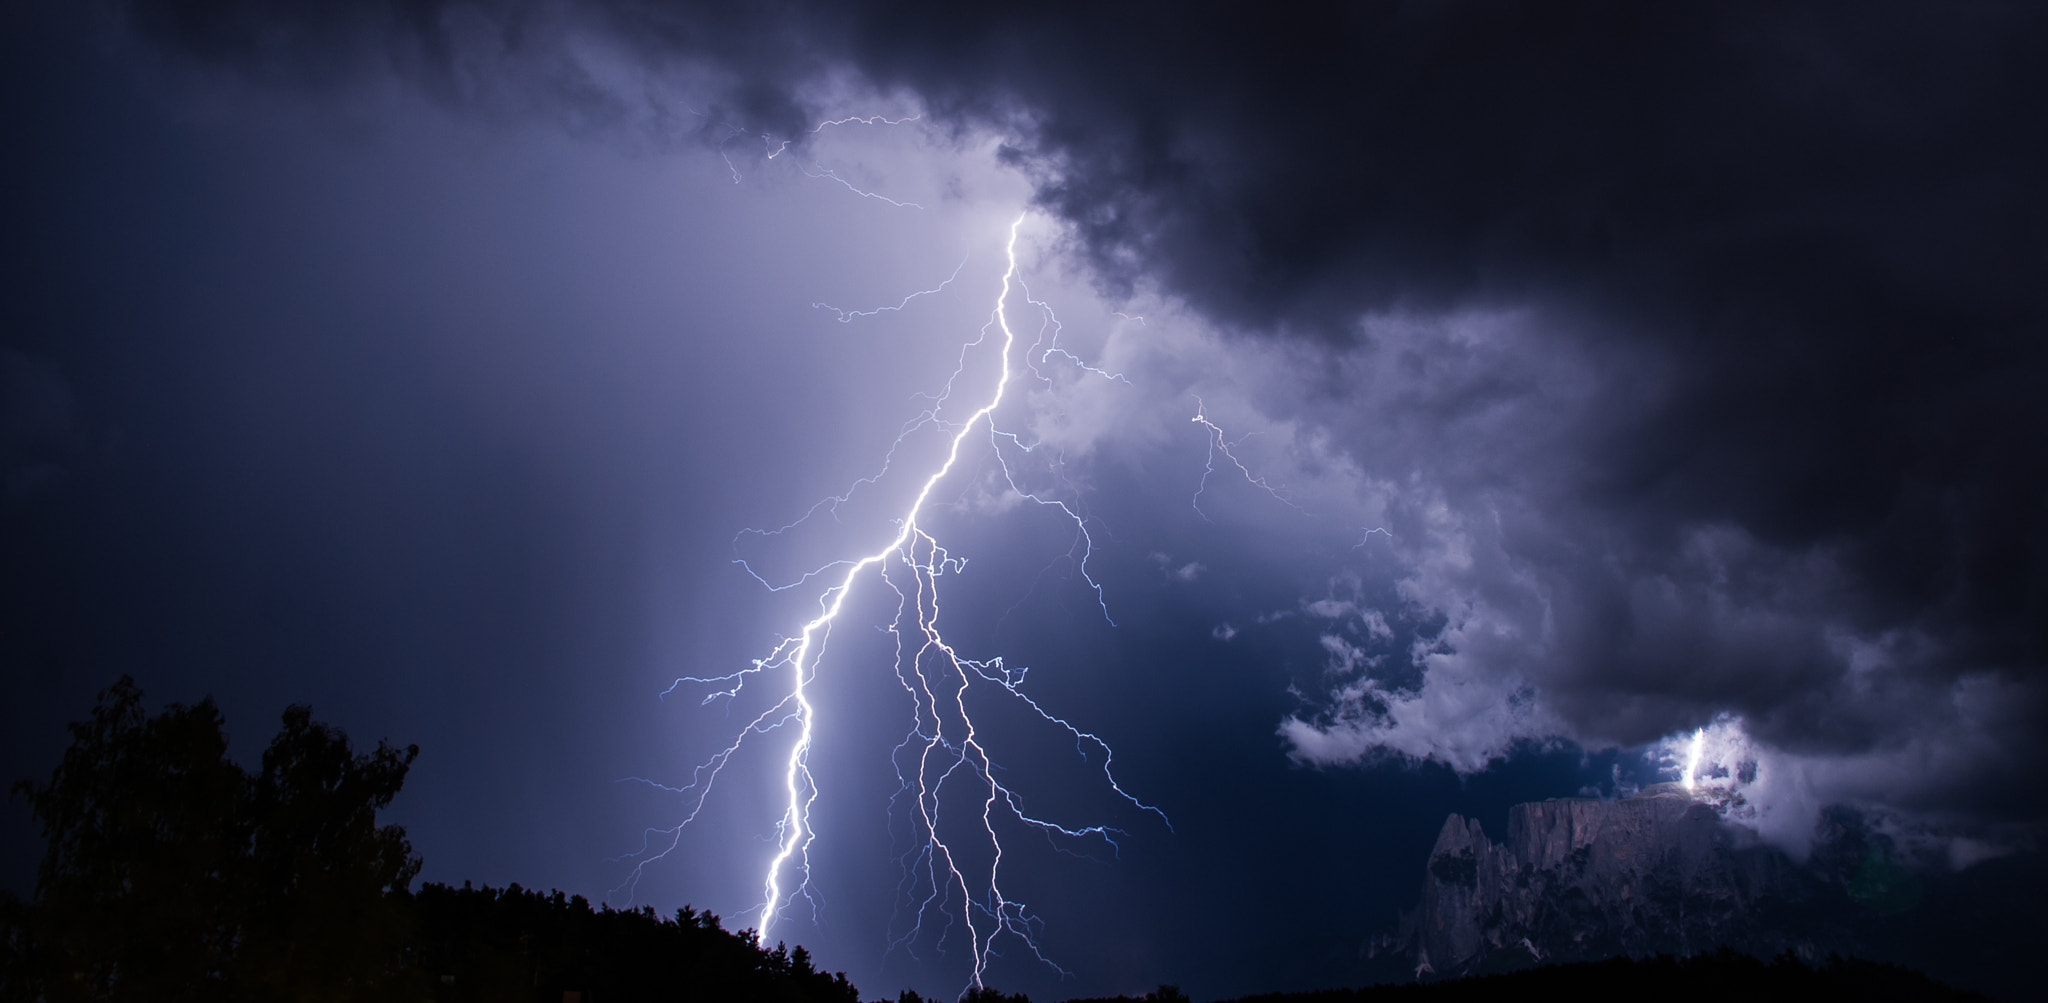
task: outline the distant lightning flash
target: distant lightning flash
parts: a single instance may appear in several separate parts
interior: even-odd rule
[[[912,702],[912,725],[894,754],[901,787],[897,801],[912,820],[914,848],[906,856],[906,890],[916,906],[910,929],[893,943],[901,947],[917,938],[929,914],[957,901],[972,960],[972,985],[978,987],[1003,935],[1016,936],[1037,959],[1052,964],[1037,948],[1038,919],[1001,884],[1005,850],[998,825],[1020,825],[1054,840],[1100,840],[1113,850],[1122,831],[1105,826],[1065,826],[1029,812],[1019,794],[996,778],[1002,765],[991,755],[969,709],[969,688],[991,685],[1070,737],[1084,762],[1096,763],[1116,796],[1172,826],[1162,811],[1125,792],[1112,775],[1113,750],[1104,740],[1050,713],[1021,689],[1027,670],[995,659],[966,658],[941,634],[940,579],[965,567],[920,522],[936,490],[955,471],[973,436],[984,433],[1012,491],[1042,507],[1057,508],[1074,522],[1079,572],[1101,601],[1101,589],[1087,571],[1093,545],[1084,516],[1065,502],[1019,488],[1002,445],[1028,453],[1034,448],[996,426],[995,413],[1005,400],[1018,343],[1009,314],[1011,293],[1023,290],[1015,252],[1022,215],[1009,226],[1006,270],[989,320],[961,350],[960,366],[920,416],[905,424],[896,443],[928,424],[952,433],[943,461],[930,471],[898,520],[893,537],[865,555],[834,561],[784,586],[761,581],[777,591],[822,579],[818,614],[747,667],[723,676],[681,678],[675,683],[706,686],[705,702],[737,696],[748,682],[768,672],[786,673],[788,693],[746,724],[732,742],[697,767],[687,787],[657,787],[687,796],[689,811],[677,827],[648,831],[633,875],[674,848],[684,827],[697,817],[722,769],[750,739],[794,725],[796,733],[782,762],[776,847],[764,874],[756,940],[765,944],[775,923],[799,896],[810,897],[810,848],[817,834],[810,815],[819,791],[809,765],[818,713],[809,691],[832,630],[863,574],[872,568],[899,599],[895,620],[886,628],[897,640],[896,676]],[[969,350],[989,342],[992,332],[1000,335],[1000,370],[983,403],[960,421],[941,420],[940,411],[965,371]],[[805,518],[846,501],[851,492],[818,503]],[[1059,354],[1056,319],[1052,344],[1037,361]],[[670,846],[655,851],[652,836],[670,835]],[[975,848],[961,843],[963,823]],[[962,820],[956,809],[979,803]],[[1080,366],[1107,379],[1121,377]],[[1043,328],[1034,350],[1047,344]]]

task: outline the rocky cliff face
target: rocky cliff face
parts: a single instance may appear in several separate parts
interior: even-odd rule
[[[1663,953],[1685,955],[1727,946],[1768,956],[1787,950],[1811,957],[1844,947],[1814,907],[1826,896],[1822,882],[1744,830],[1724,824],[1713,806],[1668,786],[1625,800],[1561,799],[1513,806],[1505,845],[1488,841],[1477,822],[1454,814],[1447,819],[1427,863],[1420,904],[1404,918],[1399,939],[1419,974],[1445,976],[1511,968],[1542,961]]]

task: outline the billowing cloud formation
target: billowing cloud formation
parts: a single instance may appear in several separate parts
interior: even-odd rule
[[[143,38],[296,85],[396,71],[461,104],[673,139],[699,135],[748,157],[802,136],[833,88],[906,96],[937,121],[1001,131],[1105,289],[1176,299],[1240,339],[1292,339],[1311,389],[1255,401],[1270,416],[1317,432],[1377,484],[1401,566],[1399,613],[1428,626],[1387,676],[1350,654],[1327,699],[1283,727],[1301,758],[1333,764],[1388,750],[1475,770],[1524,739],[1641,744],[1738,713],[1751,740],[1817,769],[1814,795],[2013,820],[2048,817],[2039,784],[2026,779],[2048,733],[2048,396],[2042,396],[2047,147],[2038,112],[2048,20],[2030,6],[1859,5],[1852,13],[1776,5],[1328,4],[1271,13],[1180,5],[697,4],[656,2],[285,4],[246,0],[122,5]]]
[[[1567,737],[1589,745],[1636,745],[1734,713],[1785,776],[1799,775],[1805,786],[1758,789],[1752,800],[1789,818],[1834,800],[1942,812],[2038,818],[2026,772],[2041,758],[2039,673],[2024,640],[2001,653],[1981,642],[1993,629],[1956,598],[1911,605],[1869,563],[1892,549],[1927,546],[1927,538],[1860,537],[1841,524],[1822,523],[1812,538],[1778,536],[1735,514],[1678,513],[1639,497],[1615,500],[1587,490],[1586,477],[1612,471],[1599,447],[1614,424],[1625,427],[1669,403],[1657,373],[1617,352],[1601,357],[1579,351],[1540,314],[1428,325],[1367,323],[1369,346],[1346,351],[1344,377],[1358,390],[1343,407],[1319,416],[1368,457],[1403,456],[1415,472],[1392,493],[1387,519],[1403,569],[1392,611],[1424,623],[1411,641],[1371,643],[1376,627],[1318,601],[1306,612],[1327,615],[1354,642],[1422,672],[1352,675],[1353,652],[1332,654],[1332,702],[1283,724],[1298,756],[1320,764],[1355,761],[1384,750],[1473,770],[1510,753],[1517,742]],[[1977,527],[1953,512],[1937,524],[1950,542]],[[1957,560],[1944,571],[1956,589],[1969,587]],[[2032,530],[2015,526],[2015,546]]]

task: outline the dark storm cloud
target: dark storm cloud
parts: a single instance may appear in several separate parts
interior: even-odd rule
[[[1361,464],[1397,481],[1421,471],[1457,522],[1430,528],[1424,499],[1407,504],[1412,535],[1474,533],[1480,557],[1455,568],[1414,549],[1413,601],[1493,610],[1443,638],[1459,670],[1540,692],[1541,714],[1482,726],[1636,743],[1736,711],[1762,739],[1798,754],[1928,763],[1907,802],[2040,818],[2038,785],[2014,781],[2042,759],[2042,661],[2048,646],[2048,395],[2043,395],[2044,198],[2048,20],[2027,5],[1329,4],[1276,9],[1221,5],[422,3],[153,3],[122,7],[141,35],[203,59],[302,86],[398,71],[455,103],[727,141],[735,134],[801,138],[814,113],[804,95],[843,68],[879,92],[909,91],[943,121],[1002,129],[1106,287],[1164,292],[1246,338],[1295,338],[1333,361],[1301,416],[1330,425]],[[1523,310],[1499,345],[1371,320]],[[666,73],[689,77],[716,105],[667,104],[650,83]],[[1568,390],[1530,375],[1554,367],[1577,380]],[[1957,751],[1990,728],[1993,752]]]
[[[1638,577],[1677,566],[1688,527],[1730,522],[1775,548],[1829,547],[1860,602],[1851,621],[1864,630],[1909,624],[1929,630],[1958,665],[2037,666],[2048,646],[2048,555],[2041,525],[2044,501],[2042,333],[2044,131],[2034,110],[2048,85],[2039,59],[2043,19],[2019,8],[1858,7],[1853,13],[1696,5],[1344,5],[1271,13],[1159,10],[944,26],[901,14],[864,33],[856,56],[884,83],[900,78],[941,106],[987,107],[1005,93],[1031,114],[1030,152],[1048,174],[1043,198],[1072,222],[1104,276],[1159,285],[1233,327],[1347,340],[1360,312],[1480,305],[1551,307],[1574,328],[1557,351],[1646,353],[1669,380],[1655,398],[1593,405],[1580,438],[1555,444],[1553,455],[1487,457],[1514,482],[1519,465],[1579,467],[1554,502],[1590,506]],[[1682,651],[1626,653],[1630,624],[1614,624],[1579,641],[1584,658],[1683,667]],[[1786,576],[1757,568],[1732,585],[1749,606]]]
[[[1550,388],[1528,384],[1536,350],[1583,362],[1592,390],[1562,415],[1572,427],[1525,451],[1523,433],[1497,428],[1423,449],[1392,440],[1360,458],[1398,476],[1404,463],[1438,473],[1453,509],[1500,514],[1500,568],[1460,579],[1464,596],[1483,596],[1533,577],[1542,602],[1494,659],[1533,683],[1573,736],[1635,743],[1733,709],[1779,747],[1829,755],[1937,746],[1989,722],[1950,714],[1959,678],[1989,673],[2012,705],[1994,729],[2008,744],[1978,768],[1904,780],[1897,800],[2042,810],[2021,776],[2040,755],[2040,662],[2048,647],[2048,513],[2042,327],[2044,132],[2032,110],[2048,88],[2038,60],[2042,19],[2012,7],[1807,9],[1525,5],[1348,5],[1270,16],[1125,14],[934,34],[905,19],[867,36],[877,64],[941,103],[978,104],[955,80],[990,80],[1030,113],[1026,147],[1046,180],[1042,198],[1074,224],[1086,251],[1109,280],[1156,285],[1239,331],[1330,340],[1335,354],[1353,349],[1360,315],[1521,306],[1540,312],[1519,349],[1476,361],[1451,339],[1418,339],[1380,361],[1417,365],[1417,402],[1441,409],[1445,424],[1485,410],[1543,421]],[[1390,418],[1382,396],[1334,384],[1332,408]],[[1843,638],[1881,648],[1874,696]],[[1468,659],[1489,658],[1476,630],[1457,639]]]

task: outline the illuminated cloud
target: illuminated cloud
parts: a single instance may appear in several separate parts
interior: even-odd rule
[[[1221,699],[1263,714],[1250,740],[1204,761],[1206,770],[1435,763],[1467,775],[1558,749],[1701,753],[1693,784],[1743,801],[1737,820],[1796,850],[1823,805],[1848,802],[1905,827],[1951,825],[1949,858],[1974,862],[2014,844],[1986,833],[2048,822],[2037,773],[2048,744],[2048,482],[2042,231],[2048,158],[2029,127],[2048,82],[2048,19],[2027,7],[1864,4],[1851,19],[1774,6],[1308,4],[1287,18],[1173,5],[860,4],[466,0],[393,5],[111,1],[127,56],[152,80],[351,124],[404,104],[419,122],[379,121],[396,146],[460,122],[540,148],[573,144],[706,166],[715,198],[651,170],[457,166],[444,190],[516,204],[522,178],[558,170],[588,192],[632,192],[628,211],[590,194],[560,215],[715,236],[682,257],[564,226],[524,242],[437,204],[361,245],[433,249],[426,279],[336,269],[333,285],[376,289],[403,316],[458,318],[405,374],[485,432],[457,434],[350,390],[334,456],[406,457],[452,482],[599,484],[617,553],[640,554],[619,511],[718,537],[704,564],[781,583],[843,550],[839,527],[901,516],[900,498],[862,489],[803,516],[810,499],[871,474],[956,356],[966,236],[1002,227],[1028,202],[1058,230],[1020,270],[1042,312],[1003,429],[1046,461],[1021,483],[978,465],[930,500],[999,586],[953,608],[990,647],[1051,639],[1098,658],[1089,693],[1133,731],[1164,730],[1222,686],[1200,658],[1259,660],[1263,676]],[[1040,560],[990,526],[1028,516],[1040,480],[1099,518],[1129,594],[1059,594],[1053,606],[1128,600],[1159,631],[1105,639],[1032,618],[1030,603],[1076,581],[1071,553]],[[10,351],[4,376],[41,396],[10,413],[7,497],[42,493],[49,468],[88,466],[93,376]],[[731,482],[690,468],[659,504],[620,484],[672,375],[727,369],[779,374],[774,408],[715,377],[654,454],[689,446]],[[658,606],[663,659],[742,659],[697,635],[809,620],[725,614],[732,586],[669,570],[668,593],[580,600],[594,607]],[[547,305],[464,279],[496,254],[528,276],[641,277],[689,295]],[[559,498],[479,488],[476,552],[518,553]],[[356,355],[302,356],[287,337],[221,350],[268,388],[275,372],[345,373]],[[632,327],[630,351],[592,335],[582,356],[522,327],[555,305],[560,329]],[[1135,701],[1111,682],[1157,658],[1202,684]],[[420,594],[507,595],[538,609],[508,573],[467,591],[422,578]],[[380,510],[335,538],[378,540],[405,517]],[[421,530],[390,550],[426,553],[459,535]],[[787,289],[734,263],[802,272],[805,288]],[[366,483],[440,482],[365,462]],[[475,616],[469,638],[539,619]],[[207,330],[270,330],[251,309]],[[534,579],[568,583],[577,562],[560,556]],[[796,351],[767,332],[829,328]],[[738,524],[788,525],[726,542]],[[173,214],[164,232],[208,232]],[[797,462],[781,450],[830,438]]]

